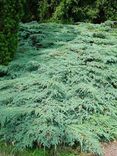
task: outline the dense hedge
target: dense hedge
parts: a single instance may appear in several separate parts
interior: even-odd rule
[[[17,47],[17,35],[19,22],[23,12],[22,11],[22,4],[24,0],[16,0],[18,1],[10,0],[0,0],[0,64],[7,64],[11,59],[13,57]]]

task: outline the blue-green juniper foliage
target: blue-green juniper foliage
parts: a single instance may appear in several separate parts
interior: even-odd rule
[[[113,27],[113,22],[108,21],[100,25],[82,23],[78,25],[46,24],[39,24],[35,22],[20,25],[19,37],[20,39],[17,53],[13,61],[7,66],[0,66],[0,137],[2,141],[10,142],[18,148],[34,147],[34,145],[38,145],[50,148],[54,146],[56,148],[60,145],[78,145],[84,151],[89,151],[101,154],[101,148],[99,142],[112,140],[117,138],[117,29]]]

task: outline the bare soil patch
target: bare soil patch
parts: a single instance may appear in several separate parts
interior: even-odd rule
[[[111,142],[107,144],[103,144],[104,154],[104,156],[117,156],[117,141],[113,141],[115,142]]]

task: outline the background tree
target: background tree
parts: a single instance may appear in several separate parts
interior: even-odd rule
[[[28,22],[33,20],[37,20],[38,18],[38,10],[39,6],[38,8],[39,2],[39,0],[25,0],[24,7],[23,6],[24,11],[23,9],[24,13],[24,17],[23,15],[22,20],[24,22]]]
[[[17,46],[17,40],[18,42],[17,34],[20,20],[22,16],[23,12],[23,4],[24,0],[16,0],[18,1],[10,0],[0,0],[0,64],[6,64],[11,60],[15,53]]]

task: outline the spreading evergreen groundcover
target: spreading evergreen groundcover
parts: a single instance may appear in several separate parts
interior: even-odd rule
[[[19,46],[14,60],[7,66],[0,66],[0,139],[6,142],[10,142],[18,148],[28,148],[36,146],[48,147],[49,148],[53,147],[56,149],[60,146],[80,146],[81,150],[102,154],[100,142],[105,141],[113,140],[117,138],[117,29],[113,27],[113,23],[109,21],[99,25],[82,23],[78,25],[46,24],[38,24],[34,22],[27,24],[21,24],[19,34]]]

